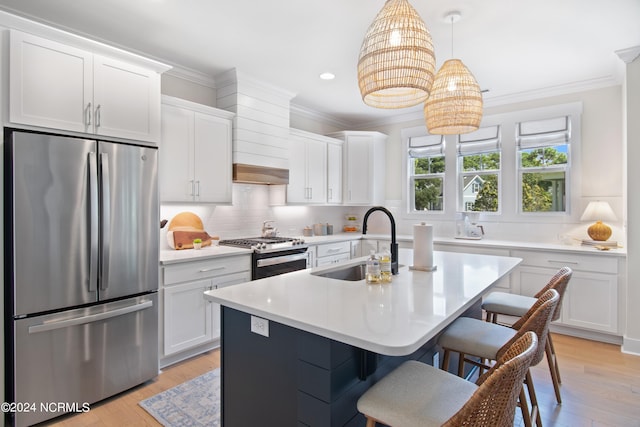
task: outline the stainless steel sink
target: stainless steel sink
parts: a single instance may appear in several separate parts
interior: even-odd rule
[[[365,279],[366,262],[361,262],[363,263],[341,267],[334,268],[334,269],[316,272],[310,274],[314,275],[334,279],[352,281],[357,281]]]
[[[327,270],[310,273],[313,275],[334,279],[350,281],[357,281],[362,280],[366,278],[366,261],[362,261],[361,263],[357,264],[347,265],[349,266],[338,267]],[[399,265],[399,267],[403,267],[403,265]]]

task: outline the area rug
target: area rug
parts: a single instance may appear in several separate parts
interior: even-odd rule
[[[220,369],[215,369],[184,383],[167,390],[142,401],[138,403],[161,424],[166,427],[201,426],[220,426]]]

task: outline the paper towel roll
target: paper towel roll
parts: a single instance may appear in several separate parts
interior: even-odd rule
[[[423,222],[420,224],[415,224],[413,230],[413,269],[431,271],[436,267],[433,264],[433,226]]]

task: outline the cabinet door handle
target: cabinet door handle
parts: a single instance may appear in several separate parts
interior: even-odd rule
[[[85,113],[85,121],[87,126],[91,126],[92,112],[91,106],[92,104],[93,103],[89,102],[86,108]]]
[[[190,180],[189,183],[190,188],[189,191],[189,195],[191,196],[195,196],[195,184],[194,180]]]
[[[547,260],[547,262],[552,263],[566,264],[577,265],[579,264],[579,262],[571,261],[552,260],[551,260]]]
[[[97,128],[101,126],[101,106],[99,103],[96,108],[95,114],[96,128]]]
[[[309,199],[312,199],[313,198],[312,193],[312,187],[310,187],[309,190]]]
[[[195,181],[196,185],[196,194],[194,195],[199,196],[200,196],[200,181],[198,180]]]
[[[219,266],[221,267],[216,267],[200,269],[199,272],[201,273],[215,271],[223,270],[226,268],[223,266]]]
[[[331,200],[333,199],[332,192],[332,188],[329,188],[328,191],[328,199]]]
[[[336,252],[338,252],[342,249],[340,248],[329,248],[328,247],[327,252],[331,253]]]

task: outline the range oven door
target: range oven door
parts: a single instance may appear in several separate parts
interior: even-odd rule
[[[266,253],[253,253],[252,280],[270,277],[294,271],[306,269],[307,265],[307,261],[308,257],[307,248],[287,250]]]

